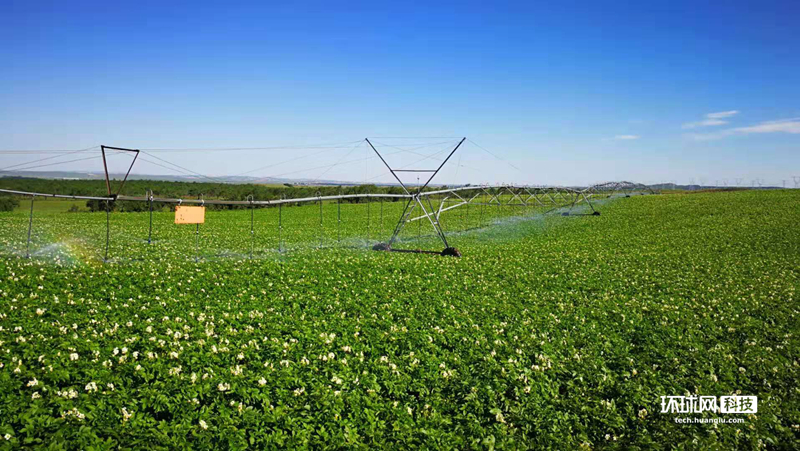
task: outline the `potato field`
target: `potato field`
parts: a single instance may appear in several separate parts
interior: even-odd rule
[[[208,212],[201,227],[174,225],[172,212],[155,211],[150,242],[148,212],[111,212],[108,260],[105,264],[106,213],[39,211],[33,216],[31,245],[27,245],[28,202],[24,197],[18,210],[0,215],[0,447],[65,449],[352,448],[432,449],[621,448],[796,448],[800,434],[800,311],[800,190],[752,190],[748,191],[648,195],[598,201],[601,216],[564,216],[528,209],[454,209],[442,222],[463,258],[371,251],[371,245],[390,236],[402,208],[401,203],[332,204],[283,207],[279,224],[276,208]],[[758,412],[735,424],[677,424],[675,414],[661,413],[661,395],[758,395]],[[408,227],[403,238],[407,248],[436,246],[425,225]]]

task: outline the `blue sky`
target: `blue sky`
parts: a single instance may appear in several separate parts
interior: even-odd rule
[[[101,144],[141,148],[186,148],[261,147],[347,143],[369,136],[414,137],[465,136],[504,159],[500,161],[468,142],[442,177],[445,182],[503,182],[573,184],[615,179],[709,183],[759,178],[772,185],[800,174],[800,33],[797,29],[799,2],[671,2],[667,3],[489,2],[301,3],[241,2],[212,3],[178,2],[11,2],[0,5],[0,149],[79,149]],[[312,149],[264,149],[247,151],[162,153],[157,155],[194,171],[214,176],[240,173],[295,158],[299,159],[250,174],[319,177],[322,165],[369,157],[365,147],[338,146],[327,153]],[[387,181],[377,160],[334,166],[323,178]],[[43,156],[0,153],[0,168]],[[100,170],[99,159],[45,168]],[[166,173],[166,169],[147,163],[135,166],[139,173]],[[375,139],[389,146],[415,148],[410,141]],[[392,164],[413,164],[415,154],[398,154]],[[414,145],[438,143],[436,139],[412,140]],[[440,150],[432,145],[417,152]]]

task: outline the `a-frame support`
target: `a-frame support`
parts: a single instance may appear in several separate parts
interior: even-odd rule
[[[418,220],[424,217],[428,219],[445,248],[440,254],[445,255],[460,256],[458,250],[450,247],[443,229],[439,221],[439,217],[428,196],[424,198],[420,195],[451,157],[456,152],[466,139],[464,136],[436,169],[393,169],[373,145],[368,138],[364,139],[398,182],[406,194],[410,196],[396,225],[389,242],[376,245],[373,249],[380,250],[390,250],[405,226],[409,222],[409,218],[416,207],[420,208],[422,213]],[[409,189],[397,174],[399,172],[422,172],[431,174],[425,183],[417,187],[415,191]],[[425,201],[428,204],[426,208]]]
[[[101,145],[101,150],[104,168],[105,181],[106,183],[108,196],[116,199],[120,194],[138,156],[140,151],[137,149],[133,149],[123,148]],[[130,152],[135,154],[133,159],[116,193],[112,193],[106,157],[106,149],[119,151]]]
[[[577,214],[580,215],[585,215],[600,216],[600,212],[595,209],[585,191],[581,191],[576,193],[574,200],[570,206],[568,211],[562,213],[562,216],[566,216],[575,215],[571,213],[573,209],[581,200],[585,201],[590,208],[593,213],[585,214]]]

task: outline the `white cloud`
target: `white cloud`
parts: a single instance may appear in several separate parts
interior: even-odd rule
[[[727,123],[723,118],[732,117],[740,112],[737,110],[732,110],[726,111],[705,114],[706,119],[700,121],[687,123],[683,124],[682,128],[686,129],[690,129],[699,127],[714,126],[723,125]]]
[[[770,133],[781,133],[800,134],[800,118],[791,118],[779,120],[766,121],[750,126],[732,128],[713,133],[697,133],[685,135],[690,138],[699,141],[704,141],[720,139],[728,136]]]
[[[800,117],[780,120],[768,121],[756,125],[745,127],[741,127],[733,129],[736,133],[748,134],[753,133],[774,133],[781,132],[793,134],[800,134]]]
[[[696,133],[684,134],[684,137],[697,141],[708,141],[720,139],[730,135],[729,131],[721,131],[723,132],[707,133]]]
[[[739,113],[739,111],[737,110],[729,110],[731,111],[727,111],[712,113],[710,113],[705,116],[708,118],[717,119],[734,116],[735,115]]]
[[[700,121],[682,124],[682,128],[689,129],[699,127],[711,126],[722,125],[726,124],[728,122],[718,119],[708,119]]]
[[[635,140],[640,138],[640,136],[636,135],[616,135],[614,138],[614,139],[619,140]]]

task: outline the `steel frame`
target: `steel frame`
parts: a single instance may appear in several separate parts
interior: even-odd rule
[[[625,181],[615,181],[613,182],[606,182],[593,185],[589,187],[585,190],[589,197],[603,195],[607,197],[611,197],[618,193],[628,197],[635,194],[656,194],[657,192],[650,187],[644,184]]]
[[[107,193],[110,198],[116,199],[121,192],[125,184],[135,162],[141,150],[100,145],[104,169],[104,173],[107,189]],[[134,157],[116,193],[112,194],[106,156],[106,149],[134,153]]]
[[[404,211],[395,227],[390,243],[394,244],[400,231],[409,223],[426,219],[433,224],[436,235],[445,245],[449,246],[442,224],[442,214],[460,207],[480,206],[479,227],[484,227],[484,211],[486,207],[513,207],[546,209],[545,214],[562,209],[562,215],[577,215],[572,210],[583,202],[593,211],[587,215],[599,215],[593,204],[592,199],[609,198],[618,195],[629,197],[634,194],[654,194],[658,193],[646,185],[629,182],[610,182],[584,187],[534,186],[516,185],[478,185],[426,191],[421,190],[430,184],[429,179],[427,184],[414,191],[407,189],[405,194],[358,194],[308,197],[304,198],[284,198],[269,200],[254,200],[252,196],[242,201],[209,199],[156,198],[150,190],[142,197],[115,194],[107,197],[67,195],[0,189],[0,193],[31,196],[31,207],[36,197],[47,197],[101,201],[105,204],[107,220],[106,247],[103,260],[108,262],[110,204],[117,200],[148,202],[151,216],[153,203],[237,205],[251,209],[251,235],[255,233],[253,223],[254,208],[261,206],[278,206],[278,251],[283,252],[283,237],[282,208],[284,204],[337,201],[337,223],[341,223],[341,199],[378,199],[382,202],[386,199],[406,200]],[[29,257],[33,222],[33,208],[30,210],[26,253]],[[413,249],[390,249],[399,252],[433,253],[442,254],[436,251]],[[410,216],[415,206],[421,207],[422,213],[414,218]],[[152,242],[152,215],[149,224],[148,243]],[[251,237],[250,255],[254,252]],[[502,195],[510,198],[504,204]],[[337,243],[341,240],[337,227]],[[388,250],[390,248],[375,246],[380,249]],[[454,199],[456,203],[447,204]]]
[[[385,246],[377,246],[382,249],[390,250],[408,221],[415,207],[419,206],[423,213],[423,217],[427,218],[434,229],[437,235],[444,245],[446,251],[450,247],[443,229],[439,220],[439,215],[434,213],[434,209],[429,196],[421,196],[422,192],[426,188],[456,151],[457,151],[466,139],[464,136],[436,169],[393,169],[374,146],[371,141],[366,137],[365,140],[387,168],[400,185],[406,194],[410,197],[406,203],[400,217],[388,242]],[[399,172],[415,172],[432,173],[427,181],[422,185],[418,186],[416,192],[412,193],[397,174]],[[429,210],[425,206],[423,202],[423,198],[427,201]]]
[[[574,208],[585,201],[595,216],[600,214],[594,207],[591,199],[603,197],[610,198],[619,194],[629,197],[635,194],[657,194],[653,189],[646,185],[626,181],[601,183],[586,187],[532,186],[522,185],[469,185],[460,187],[426,191],[432,181],[467,138],[462,138],[436,169],[393,169],[369,139],[365,140],[402,188],[405,194],[361,194],[322,196],[318,192],[316,196],[303,198],[266,200],[254,200],[251,194],[245,201],[157,198],[150,189],[144,197],[121,195],[122,191],[140,151],[133,149],[101,145],[107,193],[107,197],[52,194],[0,189],[4,193],[31,196],[26,255],[30,256],[31,233],[33,222],[33,203],[36,197],[48,197],[104,201],[106,209],[106,246],[103,260],[107,262],[110,239],[110,204],[118,200],[149,202],[150,220],[148,243],[152,243],[152,206],[154,202],[179,204],[184,203],[231,205],[247,205],[251,211],[251,235],[250,258],[253,254],[254,220],[254,207],[274,205],[278,206],[278,250],[282,252],[282,204],[318,202],[320,209],[320,247],[322,247],[322,202],[332,200],[337,200],[337,223],[341,223],[341,199],[367,199],[369,209],[369,201],[374,198],[381,199],[381,231],[383,220],[383,199],[405,199],[406,203],[387,243],[379,243],[373,249],[403,252],[436,253],[443,255],[460,255],[457,249],[450,247],[441,219],[442,213],[465,206],[467,216],[469,205],[481,206],[479,224],[483,228],[483,215],[485,207],[533,207],[546,209],[545,214],[558,210],[568,209],[561,213],[566,216],[571,215]],[[446,246],[442,252],[413,249],[394,249],[393,246],[407,224],[428,219],[438,239]],[[134,153],[134,157],[117,191],[112,192],[106,157],[106,149]],[[428,179],[414,190],[402,181],[398,173],[430,173]],[[412,215],[417,206],[422,212],[417,216]],[[371,231],[368,217],[368,240]],[[199,224],[195,232],[199,241]],[[341,239],[337,228],[337,243]],[[503,204],[503,196],[510,198]],[[433,205],[438,196],[438,207]],[[447,204],[452,198],[454,205]]]

